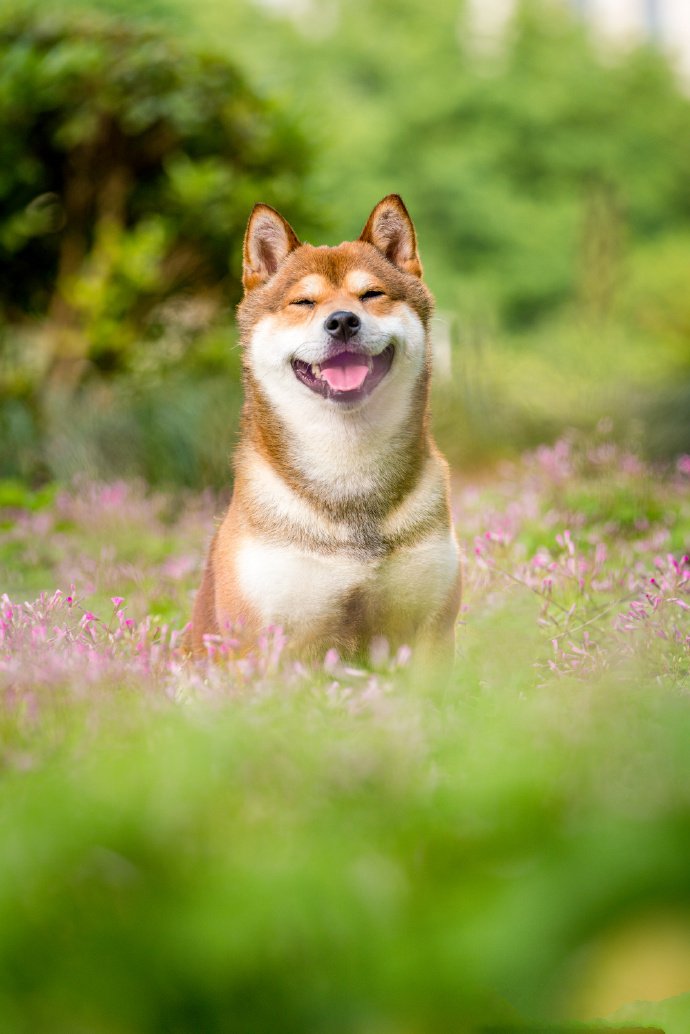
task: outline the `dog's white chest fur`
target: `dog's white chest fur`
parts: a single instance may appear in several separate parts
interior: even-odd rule
[[[237,572],[240,589],[265,625],[279,625],[297,637],[312,634],[316,626],[334,621],[345,614],[355,594],[366,610],[379,614],[395,608],[399,624],[409,627],[411,632],[420,632],[435,615],[430,612],[430,603],[447,595],[457,575],[458,562],[457,547],[452,532],[435,533],[419,542],[399,548],[384,558],[360,561],[337,554],[330,555],[266,543],[257,538],[246,539],[237,554]]]

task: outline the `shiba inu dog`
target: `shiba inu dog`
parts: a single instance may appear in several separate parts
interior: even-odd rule
[[[250,644],[266,626],[283,626],[297,655],[317,659],[333,646],[344,656],[366,656],[371,643],[383,637],[392,645],[421,643],[434,653],[452,650],[460,590],[458,549],[451,524],[447,465],[430,436],[428,405],[431,353],[428,325],[434,300],[424,284],[413,224],[400,197],[390,194],[374,208],[359,239],[332,247],[303,245],[283,216],[265,204],[256,205],[248,221],[243,254],[244,297],[237,310],[243,351],[244,404],[232,502],[212,542],[192,616],[191,643],[195,655],[204,654],[205,636],[233,630]]]

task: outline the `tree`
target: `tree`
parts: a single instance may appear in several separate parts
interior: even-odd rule
[[[275,56],[269,71],[313,117],[312,122],[320,137],[320,164],[326,173],[334,221],[343,237],[356,230],[360,213],[389,191],[402,192],[419,227],[423,258],[442,306],[465,311],[473,295],[515,328],[529,326],[574,299],[606,305],[604,286],[616,283],[616,265],[626,249],[634,250],[666,233],[690,232],[690,106],[663,57],[650,47],[603,57],[582,26],[554,4],[524,0],[502,43],[492,55],[477,50],[459,0],[438,0],[431,6],[412,0],[323,0],[320,33],[312,32],[312,19],[290,18],[258,21],[256,13],[242,21],[242,60],[248,68],[264,69],[257,55],[269,45]],[[217,6],[216,21],[238,19],[239,0],[228,10]]]
[[[73,19],[26,12],[4,15],[0,23],[0,313],[8,322],[47,316],[47,366],[50,376],[73,386],[92,370],[125,369],[137,343],[160,333],[162,324],[185,303],[192,323],[237,299],[236,265],[248,211],[258,198],[287,209],[309,226],[300,198],[300,182],[310,166],[309,147],[294,121],[270,101],[258,96],[228,59],[173,42],[160,32],[94,15]]]

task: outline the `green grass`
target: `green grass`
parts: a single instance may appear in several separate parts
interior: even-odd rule
[[[346,1034],[421,1034],[452,1031],[589,1029],[656,1023],[668,1034],[684,1034],[690,1021],[690,998],[680,984],[690,956],[690,792],[687,775],[689,653],[688,588],[682,556],[666,559],[674,540],[690,531],[687,474],[654,470],[604,443],[566,443],[532,456],[480,485],[465,484],[455,497],[467,575],[457,665],[450,675],[390,660],[359,671],[334,661],[308,672],[266,643],[251,664],[231,655],[208,665],[186,665],[165,622],[179,628],[187,618],[217,500],[149,493],[141,486],[80,484],[36,496],[7,485],[0,492],[5,530],[3,585],[15,603],[0,604],[0,1015],[7,1034],[131,1034],[135,1032],[342,1032]],[[65,594],[20,605],[38,587]]]

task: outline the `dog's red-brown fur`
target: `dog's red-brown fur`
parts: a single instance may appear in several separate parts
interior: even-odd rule
[[[300,244],[290,225],[267,205],[254,208],[245,237],[243,279],[246,293],[237,311],[243,346],[244,404],[231,505],[212,542],[192,618],[191,643],[197,656],[205,652],[204,636],[239,630],[248,644],[270,623],[284,626],[298,655],[317,657],[333,646],[348,655],[365,654],[372,640],[384,636],[392,645],[420,641],[433,647],[452,644],[460,590],[459,564],[450,518],[447,467],[430,435],[428,405],[431,352],[428,327],[434,301],[423,282],[413,225],[401,200],[393,194],[375,207],[359,239],[329,248]],[[373,354],[390,341],[396,349],[391,371],[361,404],[349,405],[316,396],[295,379],[290,363],[296,353],[318,363],[328,338],[322,328],[331,313],[352,312],[362,321],[362,348]]]

